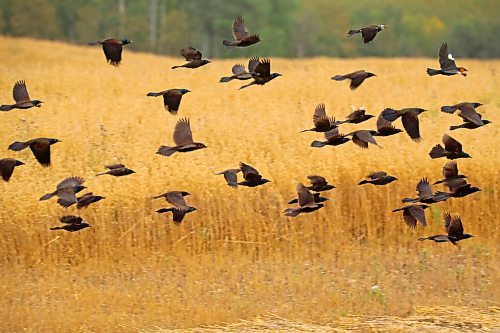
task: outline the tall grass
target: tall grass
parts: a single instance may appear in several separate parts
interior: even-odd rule
[[[0,313],[3,331],[118,331],[133,327],[181,328],[235,321],[272,313],[305,322],[327,323],[335,316],[349,314],[407,315],[418,305],[460,305],[481,307],[498,303],[499,263],[498,189],[499,181],[498,135],[499,107],[497,61],[456,60],[469,69],[469,77],[427,77],[425,67],[436,65],[438,59],[324,59],[292,60],[272,59],[272,69],[285,75],[264,86],[237,91],[240,82],[219,85],[218,78],[228,74],[234,61],[219,60],[197,70],[169,69],[184,60],[132,53],[133,46],[125,49],[120,69],[106,65],[101,48],[69,46],[57,43],[1,37],[0,42],[0,101],[10,103],[12,84],[17,80],[26,80],[31,97],[45,101],[43,108],[1,113],[0,141],[1,157],[18,157],[27,164],[16,169],[10,183],[0,183]],[[459,130],[452,134],[474,158],[458,161],[460,172],[469,176],[469,181],[484,190],[468,197],[440,203],[426,211],[429,227],[407,230],[400,215],[390,211],[401,206],[401,198],[412,195],[419,178],[440,179],[445,160],[431,160],[427,154],[451,125],[460,123],[459,117],[438,112],[441,105],[474,100],[485,104],[480,110],[492,124],[473,131]],[[365,106],[369,113],[378,115],[384,107],[421,107],[431,110],[420,117],[423,142],[414,144],[405,134],[379,139],[380,146],[362,150],[351,143],[338,147],[312,148],[308,145],[322,134],[297,132],[311,126],[314,106],[325,102],[328,113],[342,119],[355,106]],[[287,201],[294,197],[295,184],[311,173],[321,174],[337,186],[323,210],[292,219],[282,216]],[[63,209],[53,201],[38,202],[39,196],[52,190],[60,180],[73,175],[85,177],[89,190],[107,198],[85,210]],[[205,143],[209,148],[168,158],[154,154],[160,144],[172,145],[172,130],[181,116],[189,117],[195,140]],[[443,232],[442,213],[448,211],[461,215],[466,231],[476,236],[458,246],[415,241],[420,236]],[[240,160],[254,166],[272,182],[261,187],[230,189],[216,172],[236,167]],[[198,208],[176,227],[169,216],[154,213],[167,203],[150,198],[167,190],[189,190],[188,204]],[[15,152],[6,150],[10,142],[49,136],[63,141],[52,147],[52,167],[42,169],[29,151]],[[171,88],[188,88],[177,117],[165,112],[161,99],[146,97],[146,93]],[[352,93],[345,82],[332,82],[330,76],[363,68],[378,74]],[[50,232],[62,214],[79,214],[93,226],[78,233]],[[355,185],[367,174],[382,169],[399,178],[397,182],[381,187]],[[95,177],[105,164],[122,161],[138,173],[125,177]],[[347,125],[345,130],[375,128],[375,119],[356,126]]]

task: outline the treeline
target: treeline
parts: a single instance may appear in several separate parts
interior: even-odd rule
[[[435,56],[442,41],[447,41],[452,52],[458,57],[495,58],[500,57],[500,44],[497,39],[500,26],[498,0],[465,0],[459,1],[401,0],[303,0],[129,0],[0,0],[0,34],[59,40],[80,44],[106,37],[125,37],[134,41],[134,50],[173,55],[177,55],[181,47],[191,45],[201,50],[206,57],[229,57],[250,55],[294,57],[323,56],[348,57],[361,56]],[[264,41],[248,49],[228,52],[221,43],[222,39],[231,37],[231,25],[233,18],[239,14],[245,18],[249,32],[258,33]],[[351,28],[358,28],[372,24],[384,24],[389,26],[372,44],[364,45],[358,36],[347,38],[345,33]]]

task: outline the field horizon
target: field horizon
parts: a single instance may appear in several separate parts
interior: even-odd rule
[[[460,307],[483,310],[498,307],[500,274],[498,212],[500,99],[497,70],[500,60],[455,59],[470,71],[467,77],[427,77],[425,68],[438,66],[438,59],[424,58],[287,59],[271,58],[271,70],[284,75],[263,86],[255,86],[239,91],[242,81],[219,84],[219,77],[230,75],[232,64],[249,62],[242,58],[219,60],[195,70],[169,68],[184,63],[184,59],[132,52],[126,45],[120,68],[107,65],[101,47],[74,46],[57,42],[0,36],[0,104],[11,103],[13,82],[25,79],[31,98],[45,101],[42,107],[1,113],[0,158],[13,157],[27,164],[16,168],[10,182],[0,182],[0,291],[4,296],[0,301],[1,331],[99,332],[104,331],[159,332],[239,323],[271,314],[299,322],[324,325],[349,315],[406,317],[414,315],[417,308]],[[314,106],[324,102],[328,114],[342,120],[354,107],[365,106],[368,113],[378,116],[384,108],[420,107],[430,110],[419,117],[423,142],[415,143],[405,134],[376,139],[381,146],[362,150],[350,142],[338,147],[310,148],[311,141],[323,139],[322,133],[298,133],[312,126]],[[395,209],[403,206],[401,198],[415,196],[415,185],[423,177],[438,181],[445,159],[432,160],[427,154],[446,132],[460,141],[473,158],[457,160],[460,173],[468,175],[468,181],[483,190],[464,198],[455,198],[426,209],[428,227],[409,230]],[[321,174],[338,188],[323,194],[330,199],[322,210],[290,219],[282,215],[288,201],[295,197],[295,183],[306,183],[308,174]],[[40,196],[53,190],[58,182],[69,176],[84,176],[87,191],[107,198],[84,209],[58,207],[55,200],[37,201]],[[189,117],[194,139],[207,145],[208,149],[165,157],[154,154],[160,145],[171,145],[174,125],[181,117]],[[449,131],[449,125],[460,125],[460,117],[439,112],[439,107],[466,101],[484,103],[477,110],[493,123],[478,129]],[[252,165],[272,182],[261,187],[232,189],[215,173],[238,166],[239,161]],[[418,237],[443,233],[442,215],[447,211],[461,216],[466,231],[476,237],[453,245],[417,241]],[[175,226],[170,215],[154,213],[168,203],[150,198],[169,190],[190,191],[187,202],[198,209]],[[52,167],[42,169],[28,149],[19,153],[7,150],[9,144],[38,137],[58,138],[63,141],[52,146]],[[163,109],[162,98],[146,97],[146,92],[185,87],[192,91],[184,96],[177,117]],[[73,234],[48,229],[59,224],[58,217],[69,214],[81,215],[92,227]],[[333,82],[330,77],[362,69],[378,74],[353,92],[346,82]],[[369,173],[381,170],[398,177],[398,181],[382,187],[356,185]],[[127,177],[96,176],[107,164],[122,162],[138,173]],[[346,124],[342,132],[375,128],[376,117],[358,125]],[[463,321],[477,322],[460,311]],[[403,128],[398,119],[394,126]]]

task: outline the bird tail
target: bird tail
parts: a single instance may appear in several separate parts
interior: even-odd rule
[[[62,230],[65,228],[63,227],[51,227],[50,230]]]
[[[0,111],[9,111],[13,109],[14,107],[11,105],[1,105],[0,107]]]
[[[402,202],[405,203],[414,203],[419,201],[418,199],[406,198],[402,199]]]
[[[331,80],[341,81],[346,79],[346,77],[342,75],[336,75],[330,79],[333,79]]]
[[[417,239],[418,241],[422,241],[432,239],[429,237],[422,237]]]
[[[17,142],[12,143],[8,148],[9,150],[18,151],[25,149],[28,145],[24,144],[26,143],[15,141]]]
[[[362,180],[362,181],[358,183],[358,185],[369,184],[369,181],[365,180]]]
[[[157,97],[163,95],[160,93],[150,92],[146,95],[148,96]]]
[[[450,126],[449,130],[450,128],[450,131],[452,131],[463,127],[459,125],[457,126]]]
[[[223,46],[224,45],[229,48],[233,48],[234,46],[232,41],[228,40],[223,40],[222,44],[223,42]]]
[[[170,156],[176,152],[176,147],[162,146],[157,150],[156,154],[162,155],[167,157]]]
[[[172,66],[171,70],[172,69],[175,69],[180,68],[183,66],[179,66],[175,65],[177,66]]]
[[[242,86],[237,90],[240,90],[248,87],[254,84],[256,82],[252,82],[250,83]]]
[[[326,146],[326,143],[324,142],[318,141],[314,140],[316,141],[311,142],[310,146],[312,147],[319,148]]]
[[[349,30],[349,32],[347,34],[348,37],[350,37],[358,33],[362,33],[361,32],[360,28],[359,30]]]
[[[431,149],[431,150],[429,154],[431,158],[435,159],[436,158],[444,157],[445,155],[445,149],[439,144],[435,146]]]
[[[163,213],[170,212],[172,211],[173,213],[173,208],[162,208],[156,211],[158,213]]]
[[[286,216],[293,217],[298,216],[301,210],[300,208],[287,208],[284,212],[285,217]]]
[[[427,69],[427,73],[429,76],[433,76],[441,73],[441,71],[439,70],[428,68]]]
[[[104,173],[99,173],[95,175],[98,176],[109,174],[107,173],[109,172],[102,172]]]
[[[222,77],[219,82],[222,83],[230,82],[230,81],[234,79],[231,77]]]
[[[87,44],[89,45],[95,45],[102,44],[101,41],[92,41]]]
[[[57,194],[55,193],[50,193],[46,194],[41,197],[40,197],[39,201],[42,201],[47,200],[55,196]]]
[[[457,108],[452,106],[442,106],[441,109],[442,112],[444,112],[452,114],[457,110]]]

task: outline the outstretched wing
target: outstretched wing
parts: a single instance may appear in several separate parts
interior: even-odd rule
[[[232,73],[236,75],[241,74],[246,72],[245,66],[241,64],[235,64],[232,68]]]
[[[448,53],[448,48],[447,43],[443,43],[440,49],[439,54],[439,61],[441,69],[444,70],[452,68],[456,68],[456,65],[454,60],[452,56],[452,54]]]
[[[13,89],[13,99],[18,103],[30,101],[30,99],[25,82],[24,80],[20,81],[17,81],[14,86]]]
[[[66,188],[73,188],[77,186],[82,185],[85,181],[82,177],[74,176],[67,178],[59,183],[56,188],[58,190]]]
[[[450,218],[452,219],[451,220],[448,229],[448,236],[460,238],[463,236],[464,229],[463,231],[463,225],[460,217],[459,216],[455,216]]]
[[[462,150],[462,145],[461,143],[450,136],[446,134],[444,134],[442,139],[445,146],[446,151],[451,152],[455,152],[460,153]]]
[[[241,40],[248,36],[248,32],[244,23],[244,19],[240,16],[237,16],[233,22],[232,28],[233,32],[233,36],[235,40]]]
[[[181,55],[188,61],[196,60],[200,60],[202,59],[202,55],[201,52],[194,48],[190,46],[181,49]]]
[[[193,143],[192,133],[190,127],[190,123],[188,118],[181,118],[177,123],[174,130],[173,137],[175,144],[179,146],[182,145]]]
[[[270,70],[270,60],[266,58],[259,61],[258,65],[255,68],[254,72],[259,76],[264,77],[268,77],[271,75]]]
[[[296,187],[297,192],[298,196],[298,202],[300,206],[304,206],[315,203],[314,202],[314,197],[312,193],[301,183],[298,183]]]
[[[418,193],[419,198],[423,198],[432,196],[432,189],[428,180],[426,179],[428,178],[422,178],[418,183],[416,187],[416,190]]]
[[[454,178],[458,176],[458,167],[456,162],[455,161],[451,161],[447,163],[446,163],[442,171],[444,178],[448,179],[449,178]]]
[[[261,179],[262,177],[256,169],[244,163],[240,162],[240,168],[243,173],[243,176],[245,180],[253,180],[257,181]]]

